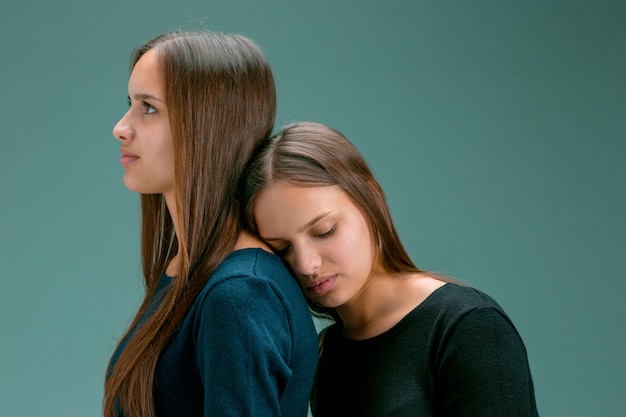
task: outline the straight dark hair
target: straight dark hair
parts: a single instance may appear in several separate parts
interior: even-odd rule
[[[104,417],[115,417],[117,410],[128,416],[155,417],[153,394],[154,377],[157,360],[197,296],[219,264],[230,254],[242,229],[239,216],[240,206],[237,196],[238,184],[246,163],[261,140],[271,134],[276,114],[276,95],[272,71],[262,51],[250,40],[242,36],[208,32],[171,32],[159,36],[135,50],[131,60],[131,69],[148,50],[155,50],[170,121],[174,151],[175,191],[178,230],[174,231],[174,225],[162,195],[141,195],[142,227],[142,262],[146,292],[143,302],[122,340],[128,339],[126,346],[106,376],[103,409]],[[181,269],[157,310],[133,333],[146,311],[169,262],[179,251],[181,255]]]

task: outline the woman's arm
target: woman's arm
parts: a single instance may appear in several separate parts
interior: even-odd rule
[[[219,283],[208,293],[200,310],[200,316],[196,324],[197,338],[198,364],[205,394],[205,416],[235,416],[250,415],[263,416],[280,416],[280,399],[288,382],[291,372],[287,362],[291,351],[291,334],[287,311],[278,294],[268,281],[250,277],[234,277]]]
[[[444,352],[437,372],[438,399],[442,405],[445,416],[500,416],[533,417],[538,415],[534,395],[534,390],[525,347],[522,340],[510,320],[499,311],[490,307],[483,307],[472,310],[460,319],[445,342]]]

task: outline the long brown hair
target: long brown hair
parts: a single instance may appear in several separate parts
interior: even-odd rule
[[[175,191],[178,229],[175,234],[173,223],[162,195],[141,195],[142,225],[142,262],[146,292],[143,302],[122,340],[128,337],[128,343],[106,376],[103,409],[104,417],[114,417],[117,408],[126,416],[154,417],[153,388],[155,367],[159,357],[196,297],[216,268],[232,251],[242,228],[239,217],[240,205],[237,196],[238,182],[245,168],[245,164],[262,138],[269,136],[274,124],[276,109],[276,96],[273,75],[262,51],[250,40],[242,36],[209,32],[171,32],[159,36],[135,50],[131,60],[131,69],[148,50],[155,50],[171,126],[174,150]],[[181,255],[181,270],[157,310],[133,333],[148,307],[168,263],[178,251]]]
[[[273,183],[280,182],[309,187],[328,186],[336,185],[342,188],[363,212],[370,226],[377,252],[376,259],[385,271],[393,273],[424,273],[412,262],[401,241],[394,225],[385,196],[362,155],[345,136],[338,131],[322,124],[307,122],[299,122],[285,127],[274,137],[266,139],[253,158],[247,170],[244,194],[245,210],[245,221],[251,230],[258,233],[254,216],[254,202],[259,193]],[[309,299],[311,310],[318,316],[340,321],[335,309],[325,307]]]

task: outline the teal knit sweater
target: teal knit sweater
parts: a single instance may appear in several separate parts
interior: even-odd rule
[[[287,271],[280,258],[261,249],[244,249],[232,253],[217,269],[195,301],[169,344],[158,361],[155,378],[154,398],[157,417],[232,416],[272,416],[305,417],[317,362],[317,336],[311,316],[301,291],[296,281]],[[172,278],[163,275],[150,312],[154,310]],[[113,363],[119,355],[119,351],[114,354]]]

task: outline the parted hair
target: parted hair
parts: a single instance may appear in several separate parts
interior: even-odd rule
[[[246,163],[261,140],[271,134],[276,114],[276,95],[272,71],[263,53],[255,43],[243,36],[205,31],[190,32],[168,32],[153,39],[135,50],[131,58],[131,69],[148,50],[155,50],[170,122],[174,152],[175,193],[178,230],[174,231],[174,225],[162,195],[141,194],[141,231],[142,265],[146,290],[144,300],[120,343],[128,339],[125,347],[113,365],[113,358],[106,376],[103,406],[104,417],[114,417],[118,411],[127,416],[154,417],[155,413],[152,393],[157,360],[195,299],[215,269],[233,249],[242,228],[238,195],[238,185]],[[179,251],[181,255],[181,269],[159,307],[142,325],[137,327],[156,292],[157,285],[169,262]]]
[[[400,239],[393,222],[383,190],[375,179],[370,168],[361,154],[351,142],[340,132],[323,124],[308,122],[299,122],[285,126],[276,136],[265,139],[255,154],[246,171],[243,196],[245,222],[251,231],[258,233],[254,215],[255,198],[267,187],[278,182],[304,187],[339,186],[352,200],[365,216],[370,228],[376,253],[376,261],[383,270],[393,273],[405,273],[424,272],[413,264]],[[309,306],[315,315],[339,321],[339,317],[334,308],[327,308],[309,299]]]

